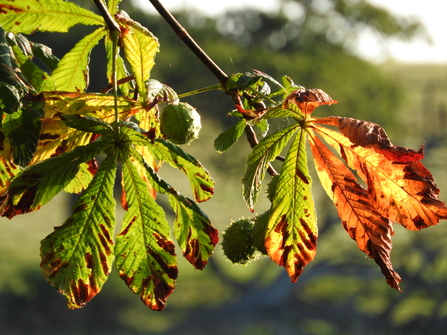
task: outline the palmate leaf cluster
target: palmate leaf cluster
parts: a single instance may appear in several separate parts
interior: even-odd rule
[[[176,243],[185,258],[197,269],[204,269],[218,242],[218,233],[198,204],[211,198],[214,192],[214,181],[199,161],[166,139],[161,130],[159,112],[167,104],[180,104],[176,91],[149,77],[159,50],[158,40],[151,32],[118,9],[119,0],[108,0],[106,9],[119,27],[119,32],[113,30],[103,17],[63,0],[0,0],[0,105],[2,116],[0,170],[0,214],[9,218],[39,209],[61,191],[79,194],[71,216],[41,242],[42,271],[49,283],[66,296],[69,308],[81,308],[100,291],[114,265],[123,281],[150,309],[161,310],[172,292],[178,275]],[[233,253],[231,259],[245,263],[256,253],[264,253],[286,270],[292,281],[297,281],[307,264],[313,260],[317,251],[318,227],[307,155],[309,146],[319,179],[338,211],[343,227],[364,253],[376,261],[390,286],[398,290],[401,279],[391,265],[393,222],[412,230],[419,230],[436,224],[447,217],[447,207],[438,199],[439,191],[430,173],[422,164],[423,152],[393,145],[384,130],[377,124],[346,117],[314,117],[313,112],[317,106],[338,103],[321,89],[304,89],[286,75],[279,81],[257,70],[231,75],[221,86],[232,99],[236,108],[230,114],[239,120],[217,137],[214,144],[217,152],[227,151],[245,133],[252,147],[242,180],[243,196],[249,210],[253,212],[267,174],[273,177],[268,190],[271,206],[263,214],[232,227],[224,235],[223,248],[230,247]],[[93,27],[60,61],[47,46],[31,42],[25,35],[37,31],[65,32],[77,23]],[[100,93],[88,92],[90,52],[101,40],[105,48],[106,86]],[[190,199],[181,194],[158,174],[163,163],[184,172],[195,198]],[[117,176],[121,183],[121,206],[126,212],[116,235],[115,201],[113,191]],[[160,195],[166,196],[175,214],[174,221],[170,226],[157,200]],[[288,125],[273,132],[269,131],[269,120],[289,119]],[[38,57],[46,66],[46,71],[35,64]],[[275,161],[281,161],[279,172],[271,165]],[[244,227],[243,237],[237,227]]]
[[[273,177],[268,190],[271,207],[264,213],[252,219],[254,245],[261,252],[268,254],[271,259],[285,268],[291,280],[296,281],[308,263],[315,258],[318,236],[317,218],[312,195],[312,181],[308,168],[306,143],[309,143],[318,176],[325,190],[335,205],[345,230],[357,244],[359,249],[376,261],[390,286],[398,290],[401,279],[392,266],[391,259],[393,223],[397,222],[409,230],[418,230],[435,225],[442,219],[447,219],[447,207],[439,199],[439,191],[430,172],[422,165],[423,147],[418,151],[393,145],[382,127],[373,123],[346,117],[313,117],[312,113],[319,105],[329,105],[337,102],[320,89],[305,89],[296,85],[288,77],[284,76],[281,84],[257,70],[246,73],[235,75],[230,79],[238,93],[241,102],[235,114],[240,116],[240,121],[217,138],[214,145],[218,151],[225,151],[242,135],[244,126],[259,127],[261,134],[265,128],[264,122],[273,118],[287,118],[294,123],[265,136],[259,143],[253,142],[253,149],[247,160],[243,180],[243,196],[249,209],[253,212],[267,172]],[[225,240],[233,235],[224,234],[223,246],[231,245],[231,252],[238,247]],[[282,161],[280,171],[276,172],[271,163],[276,160]],[[251,255],[242,255],[243,263],[247,262]],[[270,90],[270,85],[276,87],[276,91]],[[285,150],[285,157],[281,156]]]
[[[178,273],[174,237],[186,259],[197,269],[204,268],[218,241],[217,231],[197,203],[208,200],[214,193],[214,182],[207,170],[196,159],[166,140],[160,132],[158,117],[158,103],[178,103],[177,94],[171,89],[149,77],[159,46],[158,40],[145,28],[117,9],[118,1],[108,1],[108,10],[115,18],[123,32],[120,43],[122,52],[117,55],[115,71],[113,67],[114,51],[112,38],[103,17],[70,3],[60,0],[41,1],[22,0],[13,2],[0,0],[0,23],[1,71],[0,94],[2,121],[0,166],[1,172],[1,215],[9,218],[39,209],[61,191],[80,193],[70,217],[41,242],[42,271],[48,282],[64,295],[70,308],[81,308],[100,291],[114,264],[118,273],[130,289],[149,307],[156,310],[163,310],[167,298],[173,290]],[[53,56],[49,47],[29,41],[24,35],[37,31],[65,32],[76,24],[91,25],[95,30],[84,37],[60,60]],[[103,39],[107,57],[105,82],[112,87],[115,72],[119,85],[119,94],[88,93],[90,52]],[[158,171],[163,162],[182,171],[189,180],[195,199],[189,199],[178,192],[159,176]],[[121,205],[126,212],[116,237],[115,201],[113,191],[117,176],[121,181]],[[156,197],[165,193],[176,216],[171,228]],[[47,73],[34,62],[35,58],[42,60],[52,73]],[[118,175],[118,164],[122,167]]]

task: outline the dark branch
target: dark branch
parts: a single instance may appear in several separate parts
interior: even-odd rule
[[[112,17],[109,12],[105,6],[104,2],[100,0],[93,0],[93,1],[97,7],[105,21],[110,32],[115,31],[120,32],[120,27]]]
[[[211,72],[217,79],[223,88],[226,92],[226,85],[228,78],[227,74],[207,55],[189,34],[186,30],[161,3],[157,0],[149,0],[155,8],[163,18],[170,26],[176,34],[185,44]]]

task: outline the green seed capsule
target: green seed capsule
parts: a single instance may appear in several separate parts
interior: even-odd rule
[[[189,144],[198,137],[201,126],[200,116],[197,112],[196,109],[187,103],[182,102],[176,105],[174,104],[169,104],[160,111],[160,125],[162,134],[172,143],[181,145],[184,144]]]

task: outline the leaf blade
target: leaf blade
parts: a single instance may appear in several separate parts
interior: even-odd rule
[[[376,261],[390,286],[400,291],[399,283],[401,280],[400,276],[395,272],[391,263],[391,257],[392,243],[391,238],[393,230],[391,221],[381,215],[376,209],[376,207],[363,187],[357,183],[356,179],[352,172],[323,144],[313,131],[310,131],[310,141],[309,141],[318,175],[325,190],[334,203],[336,207],[344,228],[355,242],[356,241],[358,248]]]
[[[8,188],[8,199],[2,215],[11,218],[15,215],[37,210],[50,200],[66,186],[68,185],[78,172],[80,164],[91,159],[101,152],[107,145],[102,141],[90,143],[88,146],[80,146],[65,154],[41,162],[33,165],[26,169],[15,178]]]
[[[311,191],[312,181],[307,166],[306,141],[306,133],[300,128],[293,141],[282,167],[275,193],[272,199],[272,206],[270,210],[270,218],[268,223],[265,244],[267,252],[272,260],[285,268],[292,282],[296,281],[301,274],[304,268],[315,257],[318,232],[315,208]]]
[[[62,226],[58,228],[41,242],[41,267],[46,280],[66,297],[68,307],[72,309],[81,308],[93,298],[101,289],[111,270],[114,257],[112,250],[114,244],[113,239],[115,224],[115,201],[113,195],[113,186],[115,181],[117,152],[115,151],[105,158],[95,176],[87,189],[76,202],[72,216],[68,218]]]
[[[89,58],[92,48],[98,44],[99,40],[103,38],[106,34],[106,28],[102,27],[97,29],[92,33],[81,39],[59,62],[57,67],[53,72],[51,77],[55,84],[57,90],[61,91],[78,92],[84,92],[88,86],[89,80]]]
[[[246,167],[244,172],[243,181],[243,193],[245,201],[249,209],[253,212],[261,187],[261,183],[265,176],[265,172],[268,168],[268,164],[277,157],[293,135],[297,130],[299,126],[295,124],[296,125],[289,126],[265,138],[255,146],[247,159]]]
[[[25,0],[18,2],[13,2],[6,0],[0,0],[0,24],[6,30],[15,33],[19,33],[30,34],[36,30],[54,32],[67,32],[69,28],[77,24],[92,25],[104,25],[104,21],[102,17],[77,5],[60,0],[47,0],[43,1]]]
[[[367,184],[370,197],[384,216],[410,230],[419,230],[436,224],[442,219],[447,219],[447,208],[439,199],[439,190],[434,182],[432,175],[422,164],[423,152],[393,145],[382,128],[374,123],[348,118],[331,117],[319,120],[316,122],[334,125],[340,128],[342,134],[331,129],[317,125],[316,128],[326,141],[337,150],[351,168],[355,169]]]
[[[169,236],[170,228],[164,216],[163,210],[149,194],[146,183],[141,178],[131,160],[128,158],[123,160],[123,185],[124,189],[123,200],[127,211],[123,220],[122,228],[116,239],[115,252],[117,256],[116,266],[120,276],[134,293],[138,294],[145,305],[154,310],[162,310],[168,297],[174,289],[178,271],[175,253],[175,247]]]

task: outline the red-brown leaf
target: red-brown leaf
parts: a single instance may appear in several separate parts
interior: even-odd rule
[[[439,191],[430,172],[420,163],[423,158],[423,150],[415,151],[405,147],[396,146],[391,143],[383,128],[376,124],[349,118],[337,117],[327,117],[314,121],[320,123],[338,127],[342,133],[314,124],[315,127],[328,143],[336,149],[346,162],[348,166],[357,171],[359,175],[367,184],[369,197],[373,202],[376,209],[385,217],[402,225],[409,230],[419,230],[436,224],[442,219],[447,219],[447,207],[438,199]]]
[[[284,109],[291,102],[295,103],[302,112],[307,115],[311,114],[315,108],[321,105],[329,105],[339,102],[334,100],[326,93],[320,89],[308,89],[306,90],[302,89],[298,89],[289,94],[284,101]]]
[[[392,222],[380,214],[375,208],[375,206],[371,201],[366,190],[357,182],[355,177],[351,171],[344,165],[342,161],[331,152],[321,141],[313,131],[309,131],[310,135],[310,144],[319,177],[326,191],[333,201],[342,220],[344,229],[349,233],[350,237],[356,241],[359,249],[366,253],[369,257],[373,258],[380,267],[389,285],[395,289],[400,290],[399,285],[401,278],[393,269],[391,262],[390,255],[392,248],[391,237],[393,233]]]

